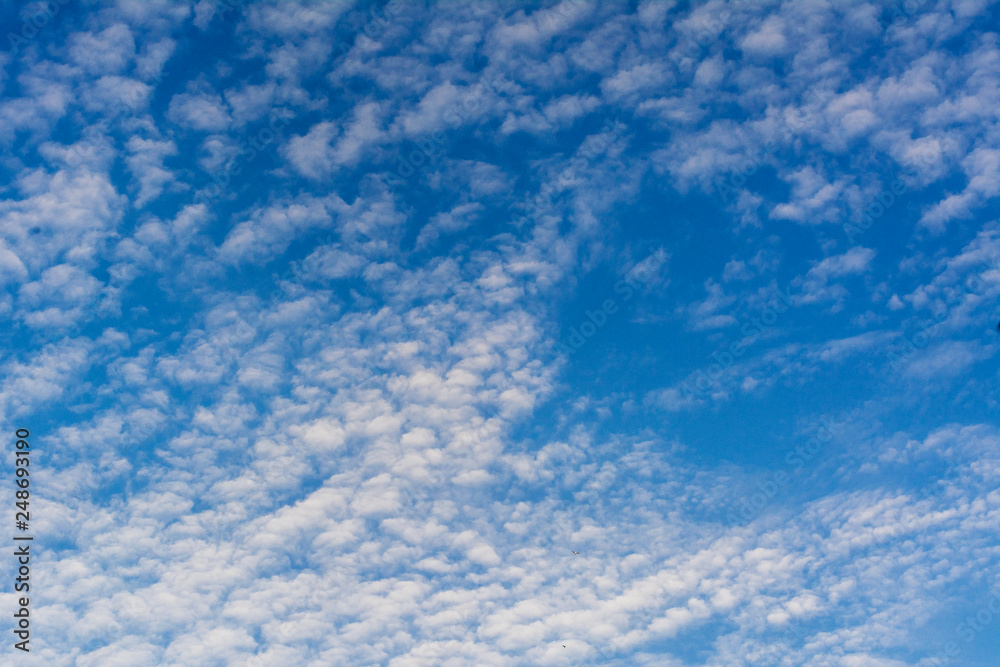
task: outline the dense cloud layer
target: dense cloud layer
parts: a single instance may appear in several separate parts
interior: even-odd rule
[[[12,36],[0,59],[0,131],[7,185],[0,199],[0,314],[9,322],[0,365],[0,412],[7,433],[30,427],[37,446],[32,652],[17,661],[47,666],[222,665],[933,665],[954,645],[959,665],[991,665],[996,625],[960,625],[989,605],[998,574],[1000,435],[996,427],[1000,229],[992,218],[1000,188],[998,8],[988,0],[644,3],[391,3],[375,8],[339,2],[64,2],[6,7]],[[15,595],[4,585],[0,606],[13,610]]]

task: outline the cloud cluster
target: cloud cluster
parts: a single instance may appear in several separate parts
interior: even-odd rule
[[[0,314],[9,324],[0,361],[0,413],[7,424],[30,424],[44,453],[34,527],[41,552],[30,665],[446,665],[695,664],[926,665],[956,640],[970,666],[991,650],[950,631],[995,585],[1000,437],[988,417],[996,412],[996,300],[1000,293],[1000,231],[987,217],[998,196],[996,3],[940,0],[893,9],[864,2],[593,2],[390,4],[126,1],[86,11],[61,2],[37,34],[0,57],[0,132],[8,184],[0,198]],[[584,321],[602,329],[586,346],[559,346]],[[838,424],[818,441],[817,423]]]

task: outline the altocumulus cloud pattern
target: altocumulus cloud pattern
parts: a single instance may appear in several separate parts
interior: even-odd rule
[[[1000,649],[1000,424],[998,420],[1000,7],[989,0],[825,0],[669,2],[329,2],[13,0],[3,4],[0,74],[3,189],[0,193],[0,413],[4,432],[2,664],[60,667],[657,665],[994,666]],[[15,429],[31,430],[30,652],[16,648],[14,462]]]

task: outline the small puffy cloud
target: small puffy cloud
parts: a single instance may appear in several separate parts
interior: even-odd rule
[[[932,207],[921,218],[921,224],[940,232],[947,222],[956,218],[967,218],[971,216],[974,209],[1000,194],[1000,150],[989,148],[978,148],[963,160],[962,166],[967,178],[967,185],[961,193],[951,195]]]
[[[68,46],[70,59],[91,74],[102,75],[121,73],[130,63],[135,56],[135,42],[132,32],[126,24],[117,24],[98,32],[79,32],[69,35]]]
[[[99,111],[112,115],[120,114],[124,109],[130,112],[137,113],[147,108],[153,89],[151,85],[133,78],[109,75],[100,77],[90,85],[86,86],[81,93],[81,99],[85,108],[91,111]]]
[[[601,88],[605,96],[612,101],[629,100],[634,100],[643,93],[652,94],[659,90],[670,81],[671,77],[662,64],[644,63],[618,72],[611,77],[601,82]]]
[[[277,88],[273,80],[257,85],[246,85],[239,88],[233,88],[225,90],[225,99],[231,109],[234,122],[241,125],[265,117],[275,105]]]
[[[793,183],[791,202],[775,205],[770,213],[770,217],[776,219],[788,219],[809,224],[836,220],[839,212],[838,204],[845,185],[840,182],[829,182],[818,171],[811,167],[804,167],[788,175],[786,179]]]
[[[752,56],[769,57],[780,55],[784,53],[788,44],[785,34],[785,28],[784,21],[776,15],[768,18],[752,32],[746,35],[740,42],[740,46],[744,53]]]
[[[975,364],[980,363],[993,357],[997,351],[993,348],[971,341],[953,341],[940,342],[930,346],[908,359],[902,367],[902,371],[908,376],[921,380],[931,380],[937,378],[953,378],[962,374]]]
[[[733,259],[726,264],[723,273],[723,279],[725,283],[734,280],[739,280],[743,281],[748,280],[754,276],[748,269],[744,261]]]
[[[334,244],[317,248],[301,262],[300,271],[303,276],[313,280],[335,280],[358,275],[368,262],[364,257],[341,249],[340,244]]]
[[[416,248],[421,249],[434,243],[441,235],[453,233],[467,228],[474,223],[480,213],[484,208],[481,204],[473,202],[459,205],[447,212],[437,214],[421,231],[416,242]]]
[[[7,283],[23,281],[28,275],[27,269],[18,256],[8,248],[4,242],[0,239],[0,283],[7,284]]]
[[[292,137],[281,151],[298,173],[311,178],[320,178],[328,174],[333,170],[334,164],[332,156],[333,143],[339,135],[339,130],[336,123],[325,121],[312,126],[305,136]]]
[[[175,40],[168,38],[163,38],[156,41],[143,45],[139,55],[136,59],[135,75],[144,80],[155,79],[161,75],[165,64],[174,53],[177,45]]]
[[[803,304],[835,301],[834,309],[840,309],[849,292],[835,279],[867,273],[876,254],[873,249],[861,247],[853,247],[845,253],[825,258],[810,269],[805,276],[795,280],[794,284],[801,286],[799,293],[794,298],[797,303]]]
[[[496,111],[495,93],[482,84],[470,86],[459,86],[449,82],[444,82],[427,91],[415,106],[400,113],[396,121],[401,132],[406,136],[417,138],[445,128],[459,127]]]
[[[380,123],[380,106],[374,102],[357,106],[353,112],[353,117],[341,130],[336,123],[326,121],[317,123],[305,135],[291,138],[281,152],[299,174],[316,180],[325,177],[337,169],[346,166],[353,166],[369,155],[372,148],[382,142],[385,136]]]
[[[215,132],[227,129],[232,122],[228,111],[225,107],[221,97],[217,93],[199,92],[197,93],[182,93],[174,96],[169,103],[168,116],[172,122],[197,131],[208,132]]]
[[[329,227],[332,219],[322,201],[305,197],[301,201],[283,204],[276,204],[253,211],[247,219],[235,225],[218,249],[218,257],[223,261],[234,264],[252,263],[257,264],[265,263],[284,252],[298,234],[308,229]]]
[[[134,181],[138,183],[139,191],[135,201],[136,208],[140,208],[160,195],[166,186],[176,181],[174,174],[164,166],[164,158],[177,154],[176,145],[171,141],[146,140],[139,137],[131,137],[126,146],[130,154],[126,161],[133,176]]]
[[[705,330],[721,328],[735,324],[738,320],[730,313],[718,312],[736,302],[736,297],[724,293],[722,286],[710,278],[705,284],[705,289],[708,294],[704,300],[685,306],[691,326],[694,330]]]

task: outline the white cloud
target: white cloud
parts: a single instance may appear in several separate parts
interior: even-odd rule
[[[82,32],[71,34],[68,41],[70,60],[91,74],[120,74],[135,57],[135,40],[129,27],[123,24],[116,24],[96,33]]]
[[[673,639],[712,636],[702,659],[709,664],[902,664],[899,651],[926,659],[928,619],[951,615],[941,602],[995,567],[998,463],[994,430],[970,420],[971,410],[990,410],[992,344],[977,336],[1000,287],[996,225],[950,223],[979,216],[996,195],[994,43],[969,2],[905,18],[879,38],[878,10],[865,6],[640,3],[637,11],[570,0],[531,10],[479,3],[439,6],[431,12],[312,3],[253,3],[222,14],[222,4],[126,1],[80,16],[67,12],[16,59],[4,58],[2,122],[10,183],[0,204],[0,309],[17,337],[1,360],[0,416],[58,425],[36,430],[47,462],[39,471],[39,538],[54,545],[51,580],[34,601],[47,665],[370,664],[411,665],[680,664]],[[780,275],[793,280],[795,306],[833,305],[828,311],[789,309],[780,325],[701,396],[682,392],[688,337],[714,343],[764,300]],[[593,345],[569,360],[552,354],[553,331],[571,297],[591,298],[591,276],[642,281],[613,326],[627,331],[608,355]],[[190,204],[189,176],[227,164],[240,150],[229,131],[260,119],[277,104],[296,113],[289,142],[246,168],[259,180],[214,202]],[[891,215],[892,240],[872,229],[862,246],[845,246],[837,224],[897,168],[918,173]],[[912,322],[877,331],[864,328],[941,308],[950,316],[926,347],[883,383],[869,378]],[[790,462],[830,390],[845,381],[845,434],[802,467]],[[385,178],[394,152],[431,140],[435,157],[402,183]],[[742,525],[725,523],[781,470],[792,480]],[[758,414],[734,437],[717,424],[735,418],[728,397]],[[721,203],[715,185],[751,164],[753,172]],[[708,265],[682,253],[707,236],[717,251]],[[678,307],[670,288],[694,284],[706,294]],[[923,228],[955,235],[929,244],[911,211],[925,205]],[[618,121],[598,130],[602,100],[612,101]],[[160,74],[195,67],[189,88]],[[755,466],[709,460],[735,453],[754,457]],[[942,465],[958,470],[958,478],[931,485]],[[676,413],[712,409],[703,426]],[[943,488],[943,496],[921,495],[922,484]],[[121,173],[136,201],[128,212]],[[953,424],[933,424],[941,405]],[[974,275],[982,289],[961,291]]]
[[[322,201],[308,198],[298,202],[272,205],[255,211],[248,219],[235,225],[218,250],[220,259],[232,263],[264,263],[283,253],[296,235],[304,231],[317,228],[322,229],[330,225],[332,217]]]
[[[719,311],[731,305],[736,300],[735,296],[725,294],[721,285],[710,279],[704,284],[708,295],[703,301],[688,305],[686,309],[693,329],[698,330],[714,329],[729,326],[737,323],[736,317],[729,313],[720,313]]]
[[[126,159],[135,180],[139,185],[139,191],[135,201],[136,208],[141,208],[148,202],[158,197],[163,192],[164,187],[177,181],[173,173],[164,167],[164,158],[177,154],[176,145],[171,141],[144,140],[138,137],[131,137],[126,146],[131,155]]]
[[[794,284],[801,285],[799,295],[794,298],[799,303],[819,303],[832,300],[836,302],[834,308],[840,309],[848,293],[846,288],[838,282],[833,282],[834,279],[867,273],[876,254],[873,249],[861,247],[853,247],[845,253],[825,258],[810,269],[805,276],[795,280]]]
[[[967,218],[971,216],[974,209],[1000,194],[1000,150],[981,148],[977,148],[963,160],[963,169],[968,179],[968,184],[961,193],[950,195],[927,211],[921,219],[921,223],[933,229],[940,231],[949,220],[957,218]]]
[[[767,19],[753,32],[744,37],[740,44],[743,51],[748,55],[768,57],[780,55],[784,52],[787,46],[787,41],[784,34],[785,27],[782,19],[776,16],[772,16]]]
[[[356,106],[352,118],[341,131],[334,122],[322,122],[313,126],[305,136],[291,138],[282,152],[300,174],[313,179],[323,178],[342,166],[352,166],[370,154],[373,148],[386,138],[380,122],[380,106],[373,102]]]
[[[169,106],[168,115],[171,120],[178,124],[195,130],[208,132],[225,130],[230,126],[231,120],[229,113],[224,106],[221,98],[218,94],[201,92],[192,94],[188,93],[177,94],[172,98]]]

